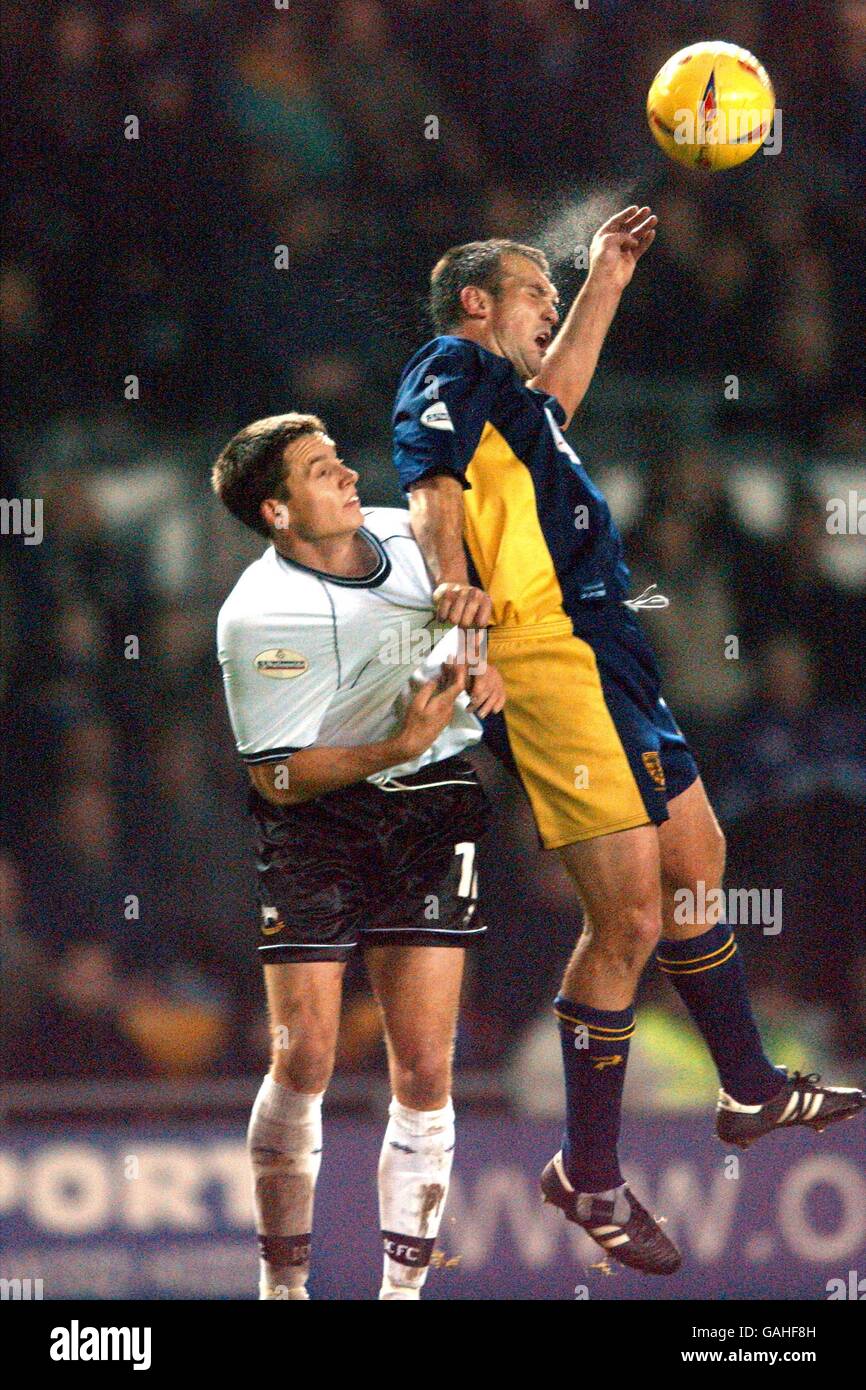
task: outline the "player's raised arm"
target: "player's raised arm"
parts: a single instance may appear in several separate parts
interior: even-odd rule
[[[545,355],[540,370],[528,384],[557,398],[565,412],[567,425],[586,394],[596,368],[601,350],[625,288],[631,279],[638,260],[653,242],[657,220],[649,207],[632,205],[607,220],[595,234],[590,247],[589,268],[586,280]]]

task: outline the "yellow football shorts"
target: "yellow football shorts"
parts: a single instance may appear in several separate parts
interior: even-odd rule
[[[519,775],[530,801],[542,844],[550,849],[668,818],[667,803],[699,776],[695,760],[660,694],[660,678],[653,654],[636,620],[619,607],[586,638],[575,636],[571,620],[563,614],[535,625],[491,628],[488,635],[488,660],[498,668],[505,682],[507,700],[503,714],[485,720],[486,740]]]

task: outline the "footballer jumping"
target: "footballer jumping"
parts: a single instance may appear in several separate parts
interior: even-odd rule
[[[256,421],[231,439],[215,463],[212,486],[229,510],[269,544],[241,576],[218,615],[218,648],[235,742],[251,778],[250,807],[256,827],[259,894],[258,951],[262,962],[272,1034],[271,1066],[253,1106],[248,1135],[260,1256],[260,1298],[307,1300],[314,1193],[322,1154],[322,1100],[333,1070],[345,962],[360,948],[383,1015],[393,1096],[378,1171],[383,1261],[381,1300],[411,1300],[420,1297],[445,1203],[455,1144],[451,1059],[465,948],[485,930],[476,917],[475,847],[485,823],[488,802],[463,751],[481,738],[480,718],[503,707],[497,673],[479,668],[465,693],[466,671],[455,628],[434,642],[434,609],[429,580],[405,510],[360,507],[356,472],[344,463],[318,417],[292,413]],[[423,666],[413,672],[426,637],[431,638]],[[348,1200],[357,1177],[347,1173]]]
[[[622,1180],[617,1151],[624,1074],[635,1023],[634,1000],[639,978],[652,955],[685,1002],[711,1053],[721,1081],[715,1128],[723,1142],[744,1147],[781,1126],[805,1125],[817,1130],[857,1113],[866,1101],[863,1091],[824,1086],[817,1075],[786,1074],[767,1058],[753,1017],[734,933],[712,909],[683,926],[673,916],[676,891],[690,888],[693,902],[720,902],[725,843],[688,745],[661,695],[659,671],[637,615],[646,598],[631,599],[622,541],[603,496],[563,435],[589,386],[619,300],[657,232],[649,207],[630,206],[604,223],[593,238],[586,281],[558,331],[558,296],[542,251],[501,238],[455,246],[444,254],[431,273],[430,309],[437,336],[414,354],[402,373],[393,414],[394,457],[418,541],[434,583],[439,617],[468,628],[489,625],[488,655],[505,681],[506,705],[486,733],[517,771],[528,796],[543,847],[558,851],[584,907],[584,927],[554,1003],[561,1033],[566,1099],[565,1139],[540,1178],[544,1197],[590,1234],[610,1257],[646,1273],[670,1274],[680,1266],[679,1251]]]

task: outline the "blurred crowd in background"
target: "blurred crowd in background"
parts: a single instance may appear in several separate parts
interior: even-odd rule
[[[293,408],[320,412],[361,478],[363,501],[401,505],[388,451],[390,403],[402,362],[426,337],[423,297],[430,266],[448,244],[502,234],[544,245],[566,301],[580,285],[577,250],[604,215],[631,201],[652,203],[660,235],[628,291],[571,441],[608,492],[626,534],[637,587],[656,581],[672,607],[644,618],[664,668],[666,696],[694,746],[730,842],[729,883],[783,890],[783,931],[740,928],[763,1019],[795,1057],[866,1057],[866,549],[856,501],[866,495],[866,374],[863,355],[866,146],[866,5],[856,0],[810,6],[743,0],[692,3],[546,0],[298,0],[290,5],[195,0],[29,5],[5,5],[6,238],[0,298],[5,357],[6,496],[43,499],[43,543],[3,537],[4,826],[1,853],[6,1078],[227,1074],[259,1069],[266,1055],[244,772],[234,755],[213,646],[216,611],[240,571],[261,549],[209,496],[207,466],[226,438],[251,419]],[[457,1062],[534,1076],[536,1037],[579,923],[571,893],[554,857],[540,854],[521,797],[491,760],[483,761],[501,813],[482,862],[489,937],[473,959]],[[651,76],[677,47],[714,35],[753,49],[771,71],[783,120],[781,150],[725,175],[695,174],[665,161],[649,137],[643,107]],[[672,998],[648,973],[644,998],[653,1050],[640,1084],[653,1089],[653,1058],[666,1058],[676,1100],[688,1050]],[[358,971],[350,980],[341,1058],[347,1069],[381,1065],[378,1019]],[[828,529],[828,502],[855,492],[847,528]]]

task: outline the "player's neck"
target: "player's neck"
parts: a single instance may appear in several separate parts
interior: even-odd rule
[[[453,330],[452,336],[466,339],[475,343],[490,352],[498,356],[505,356],[504,352],[486,323],[469,320],[461,323],[460,327]]]
[[[278,533],[273,537],[275,547],[280,555],[293,562],[324,573],[347,578],[361,578],[375,570],[377,557],[370,544],[359,531],[344,535],[310,540],[289,532]]]

